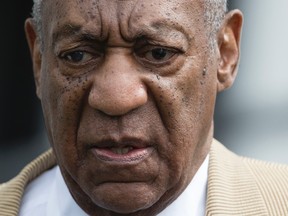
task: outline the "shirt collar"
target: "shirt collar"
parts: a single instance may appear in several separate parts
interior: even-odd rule
[[[160,216],[182,215],[185,216],[187,215],[192,216],[205,216],[206,201],[207,193],[208,173],[209,155],[208,154],[201,166],[198,170],[190,183],[187,187],[178,198],[159,214],[157,215]]]
[[[74,216],[87,216],[87,215],[78,205],[73,198],[68,189],[61,174],[59,167],[57,167],[55,178],[51,191],[51,192],[48,198],[47,208],[46,212],[48,213],[45,215],[61,216],[65,215]]]

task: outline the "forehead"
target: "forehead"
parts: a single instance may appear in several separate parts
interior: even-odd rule
[[[83,11],[92,15],[96,12],[100,13],[103,12],[103,14],[108,12],[109,14],[113,11],[121,14],[125,13],[142,12],[143,14],[154,11],[160,12],[160,16],[164,14],[169,15],[172,11],[177,12],[183,13],[187,13],[193,16],[194,13],[191,13],[197,11],[202,4],[203,7],[203,0],[149,0],[141,1],[143,0],[64,0],[43,0],[44,8],[53,8],[53,13],[59,13],[64,15],[63,9],[67,10],[76,9]]]
[[[93,26],[94,30],[103,35],[106,32],[111,31],[111,25],[113,29],[117,28],[129,37],[133,33],[141,31],[147,28],[165,26],[168,28],[172,27],[176,29],[182,29],[182,31],[197,31],[196,27],[203,27],[204,12],[204,8],[202,0],[144,0],[89,0],[46,0],[44,4],[43,13],[43,24],[50,27],[50,30],[56,29],[57,27],[71,23],[81,26]]]

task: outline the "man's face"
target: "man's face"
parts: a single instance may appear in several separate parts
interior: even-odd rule
[[[201,1],[182,0],[160,1],[149,0],[145,1],[48,0],[44,2],[43,19],[43,49],[37,87],[39,96],[42,102],[49,137],[65,180],[73,196],[80,206],[90,214],[104,215],[108,212],[145,214],[151,215],[161,210],[175,199],[187,186],[208,153],[212,137],[212,122],[214,105],[217,89],[217,56],[212,56],[203,18],[204,10]]]

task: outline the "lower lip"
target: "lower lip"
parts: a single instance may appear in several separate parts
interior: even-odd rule
[[[127,163],[135,163],[140,162],[144,160],[150,156],[153,151],[153,148],[151,147],[148,147],[144,148],[134,149],[129,152],[126,154],[122,154],[122,155],[114,153],[114,152],[109,149],[105,148],[93,148],[93,152],[96,157],[101,160],[107,162]]]

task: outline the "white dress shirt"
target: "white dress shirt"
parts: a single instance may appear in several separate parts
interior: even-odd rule
[[[58,166],[57,166],[52,169],[45,172],[29,184],[25,190],[20,209],[19,216],[88,216],[77,204],[72,197],[63,179]],[[157,216],[205,216],[205,207],[207,190],[208,172],[208,166],[209,156],[205,160],[191,182],[183,192],[176,200],[160,213]]]

